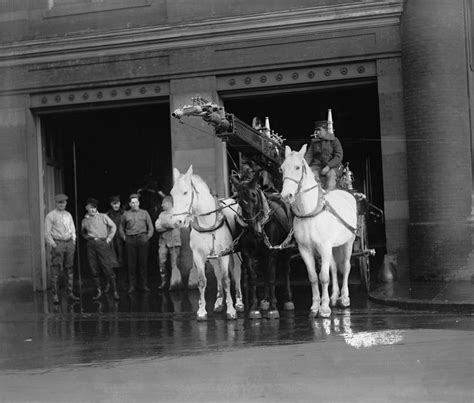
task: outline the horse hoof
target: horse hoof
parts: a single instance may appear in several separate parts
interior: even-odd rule
[[[332,307],[336,307],[338,305],[339,299],[337,298],[331,298],[330,301],[330,306]]]
[[[338,300],[338,303],[339,307],[344,308],[349,308],[350,306],[350,298],[348,297],[343,297]]]
[[[261,315],[260,311],[256,310],[252,311],[250,311],[249,314],[249,319],[261,319],[262,315]]]
[[[236,312],[232,313],[227,312],[229,313],[226,314],[227,320],[236,320],[237,318],[237,314]]]
[[[286,311],[294,311],[295,309],[294,303],[291,301],[287,301],[289,302],[285,302],[283,308]]]
[[[245,308],[244,309],[244,304],[235,304],[235,308],[237,312],[244,312]]]
[[[198,314],[197,317],[197,321],[202,322],[207,320],[207,314],[201,315]]]
[[[331,309],[329,307],[325,308],[321,307],[319,310],[319,315],[324,318],[327,318],[331,316]]]
[[[318,316],[318,312],[317,308],[316,310],[311,309],[309,313],[310,318],[315,318]]]
[[[223,305],[217,305],[219,306],[215,306],[213,309],[213,312],[217,313],[221,313],[223,310]]]
[[[266,313],[265,317],[268,319],[278,319],[280,318],[279,311],[277,310],[270,310]]]

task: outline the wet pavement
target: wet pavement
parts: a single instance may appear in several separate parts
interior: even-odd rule
[[[311,302],[311,293],[308,285],[293,286],[295,312],[282,312],[279,320],[249,320],[241,313],[236,321],[225,320],[225,313],[212,313],[214,290],[208,289],[207,296],[208,321],[199,323],[195,318],[199,293],[195,290],[167,293],[137,293],[130,296],[122,292],[119,303],[107,296],[99,302],[92,301],[92,291],[84,293],[81,303],[70,304],[63,298],[59,306],[53,305],[49,294],[33,293],[26,289],[18,293],[1,292],[0,301],[0,401],[295,401],[324,399],[328,401],[472,401],[474,364],[474,316],[469,313],[438,312],[434,310],[411,310],[381,305],[369,300],[359,284],[350,285],[352,308],[345,310],[335,309],[331,318],[309,318],[308,313]]]

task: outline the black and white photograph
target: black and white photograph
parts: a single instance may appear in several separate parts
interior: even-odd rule
[[[0,0],[0,402],[201,402],[205,403],[250,402],[472,402],[474,393],[474,0]]]

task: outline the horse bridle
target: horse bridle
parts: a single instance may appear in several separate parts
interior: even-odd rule
[[[306,167],[303,163],[302,168],[302,172],[300,180],[298,181],[295,179],[287,176],[283,177],[283,181],[288,180],[296,183],[297,185],[297,190],[295,194],[295,200],[292,204],[296,203],[296,197],[301,195],[321,186],[319,182],[320,181],[316,181],[316,185],[304,190],[301,190],[302,186],[302,182],[305,174],[306,174]]]
[[[259,216],[264,214],[263,207],[263,199],[262,192],[261,190],[257,190],[258,197],[261,208],[255,215],[249,218],[243,216],[245,215],[241,214],[240,213],[240,218],[246,223],[252,222],[256,222],[258,220]],[[249,204],[246,200],[242,200],[242,202],[248,205]],[[244,210],[242,207],[242,214]]]
[[[173,216],[179,216],[184,215],[187,217],[193,217],[192,210],[194,199],[194,193],[198,194],[199,193],[191,179],[192,193],[190,203],[188,208],[187,211],[179,213],[174,213]]]

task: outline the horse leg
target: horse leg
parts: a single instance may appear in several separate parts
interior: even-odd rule
[[[288,253],[283,252],[278,256],[282,256],[284,260],[283,261],[282,263],[284,267],[285,292],[285,300],[283,309],[289,311],[294,311],[295,309],[294,304],[292,300],[292,293],[290,283],[290,278],[291,270]]]
[[[221,270],[223,281],[225,295],[226,301],[226,313],[227,319],[236,319],[237,315],[236,311],[234,307],[233,299],[231,293],[231,281],[229,273],[229,268],[230,256],[227,255],[222,257],[219,262]]]
[[[197,313],[197,321],[207,320],[206,302],[205,297],[205,292],[207,284],[207,280],[205,274],[205,263],[206,259],[198,254],[193,253],[194,264],[197,269],[198,273],[198,286],[200,294],[199,305]]]
[[[330,299],[330,306],[334,308],[337,304],[340,295],[340,291],[338,281],[338,277],[337,268],[339,265],[339,258],[338,254],[339,252],[339,248],[334,248],[332,254],[336,256],[331,256],[330,265],[330,271],[332,283],[332,291]]]
[[[242,254],[244,266],[249,271],[248,281],[250,292],[250,297],[249,306],[250,304],[249,313],[249,319],[261,319],[261,313],[258,307],[258,301],[256,289],[257,281],[257,277],[255,268],[257,263],[255,258],[243,252]]]
[[[331,313],[331,310],[329,306],[329,295],[328,291],[329,283],[329,270],[330,262],[332,258],[332,248],[330,245],[326,245],[320,250],[321,260],[321,269],[320,273],[321,291],[321,303],[320,307],[319,312],[322,317],[329,317]]]
[[[236,301],[235,304],[235,308],[237,312],[244,312],[244,307],[241,286],[241,276],[242,272],[241,267],[241,261],[240,254],[232,254],[233,262],[233,267],[232,271],[235,284],[235,297]]]
[[[217,283],[217,289],[216,298],[214,306],[213,311],[218,313],[223,311],[223,294],[222,277],[222,273],[221,266],[216,261],[216,259],[215,259],[210,260],[210,261],[213,268]]]
[[[306,266],[309,280],[311,284],[312,292],[312,303],[310,311],[310,317],[316,317],[318,314],[320,303],[320,297],[318,281],[318,277],[315,266],[315,258],[312,250],[311,249],[299,246],[300,255]]]
[[[263,270],[264,284],[264,296],[262,300],[260,302],[260,309],[263,310],[267,311],[269,309],[270,303],[270,293],[268,284],[269,284],[268,274],[267,270]],[[267,255],[263,260],[263,265],[267,265],[268,259]]]
[[[268,253],[268,257],[266,267],[266,275],[268,283],[269,297],[269,307],[266,316],[269,319],[278,319],[280,316],[277,307],[277,301],[275,295],[275,276],[278,252],[273,251]]]
[[[342,263],[341,266],[343,270],[343,277],[341,291],[341,296],[339,300],[339,305],[343,308],[348,308],[350,305],[349,291],[348,284],[348,280],[351,268],[350,261],[352,250],[352,242],[349,242],[341,246],[342,255],[341,258]]]

